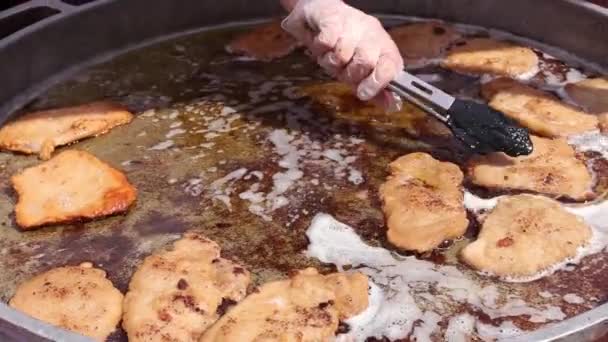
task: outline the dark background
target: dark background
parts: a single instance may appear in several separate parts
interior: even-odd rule
[[[608,0],[590,0],[590,2],[597,4],[601,6],[608,7]]]

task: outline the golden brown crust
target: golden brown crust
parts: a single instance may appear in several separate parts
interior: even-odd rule
[[[383,203],[383,208],[388,228],[387,236],[390,242],[403,249],[424,252],[432,250],[438,246],[445,240],[459,237],[465,232],[468,225],[461,187],[463,175],[457,165],[451,163],[438,161],[426,153],[413,153],[399,158],[390,164],[391,174],[388,179],[380,188],[380,193]]]
[[[146,258],[133,276],[129,285],[129,292],[125,295],[124,307],[123,326],[131,342],[138,341],[197,341],[204,331],[220,317],[226,304],[235,304],[244,298],[250,281],[250,273],[242,267],[226,259],[220,258],[220,247],[214,242],[196,233],[186,233],[183,238],[175,242],[172,250],[158,253]]]
[[[529,48],[487,38],[472,38],[456,46],[449,51],[446,57],[441,64],[444,67],[459,72],[467,74],[488,74],[516,78],[529,74],[537,70],[539,61],[537,55]]]
[[[93,338],[98,341],[104,341],[116,328],[121,319],[123,295],[118,291],[106,277],[106,273],[102,270],[94,268],[89,264],[83,264],[79,266],[69,266],[56,268],[38,275],[19,285],[14,296],[10,301],[10,306],[35,318],[77,333]]]
[[[243,55],[262,61],[271,61],[288,55],[301,45],[290,35],[282,29],[280,20],[275,20],[270,23],[261,25],[249,32],[242,34],[226,46],[226,50],[231,53]]]
[[[137,191],[128,181],[124,174],[108,165],[87,152],[75,150],[69,150],[59,154],[50,160],[24,170],[11,178],[13,186],[19,197],[15,210],[17,224],[24,229],[30,229],[49,224],[70,222],[82,219],[90,219],[125,212],[136,201]]]
[[[475,156],[468,162],[468,175],[474,184],[494,189],[509,190],[527,190],[558,197],[566,197],[577,200],[593,199],[592,187],[593,183],[592,176],[583,161],[578,159],[574,150],[564,139],[548,139],[531,136],[534,147],[533,153],[527,156],[510,157],[502,153],[493,153],[483,156]]]
[[[133,119],[133,115],[120,105],[109,102],[95,102],[84,105],[41,111],[26,114],[0,128],[0,149],[8,150],[30,154],[37,153],[43,161],[49,159],[55,147],[65,145],[86,138],[104,134],[116,126],[127,124]]]
[[[411,104],[404,102],[402,110],[395,112],[389,112],[382,108],[371,103],[360,101],[355,95],[351,87],[343,83],[335,82],[328,82],[320,84],[313,84],[300,89],[300,93],[305,96],[311,97],[322,110],[326,111],[340,120],[344,120],[348,122],[382,128],[395,128],[402,129],[413,136],[418,137],[426,137],[445,138],[451,136],[450,130],[440,122]]]
[[[347,274],[337,273],[324,276],[311,267],[300,272],[290,279],[265,284],[232,309],[205,332],[199,342],[216,341],[237,342],[246,341],[329,341],[335,336],[339,322],[359,314],[368,307],[368,280],[365,275],[358,273]]]
[[[404,60],[405,65],[412,64],[418,64],[426,60],[441,57],[449,46],[462,37],[453,27],[437,22],[425,22],[423,23],[417,23],[396,27],[389,30],[390,35],[397,45]]]
[[[500,276],[522,277],[531,276],[576,255],[578,248],[587,244],[591,237],[592,233],[589,227],[577,216],[568,212],[562,208],[559,202],[541,196],[527,195],[518,195],[501,199],[493,210],[486,217],[477,240],[464,248],[461,253],[463,261],[478,270],[488,272]]]
[[[482,95],[488,100],[491,107],[504,113],[532,131],[538,135],[549,137],[564,137],[597,129],[598,119],[595,115],[588,114],[560,101],[549,93],[542,91],[506,78],[500,78],[487,83],[482,86]]]

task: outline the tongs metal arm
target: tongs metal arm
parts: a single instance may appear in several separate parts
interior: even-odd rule
[[[439,89],[421,80],[408,72],[400,71],[394,80],[390,82],[387,88],[435,117],[442,122],[447,122],[449,119],[448,111],[456,99]]]

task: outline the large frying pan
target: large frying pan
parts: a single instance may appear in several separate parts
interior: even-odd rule
[[[8,1],[0,6],[0,73],[2,80],[0,91],[0,125],[30,101],[53,85],[86,66],[105,60],[118,53],[148,44],[158,39],[207,26],[273,16],[282,13],[277,0],[262,0],[258,1],[236,0],[213,1],[191,0],[170,1],[166,0],[34,0],[30,1]],[[383,0],[367,1],[359,0],[351,3],[371,13],[414,16],[441,19],[503,30],[561,48],[587,60],[608,68],[608,10],[582,1],[566,0],[510,0]],[[527,336],[526,340],[559,340],[569,341],[596,340],[608,332],[608,303],[588,312]],[[50,340],[73,341],[87,340],[24,316],[0,303],[0,341],[39,341]]]

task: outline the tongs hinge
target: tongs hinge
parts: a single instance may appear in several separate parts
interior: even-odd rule
[[[449,119],[448,111],[456,99],[448,94],[405,71],[401,71],[388,85],[388,89],[392,91],[434,116],[439,120],[446,123]]]

